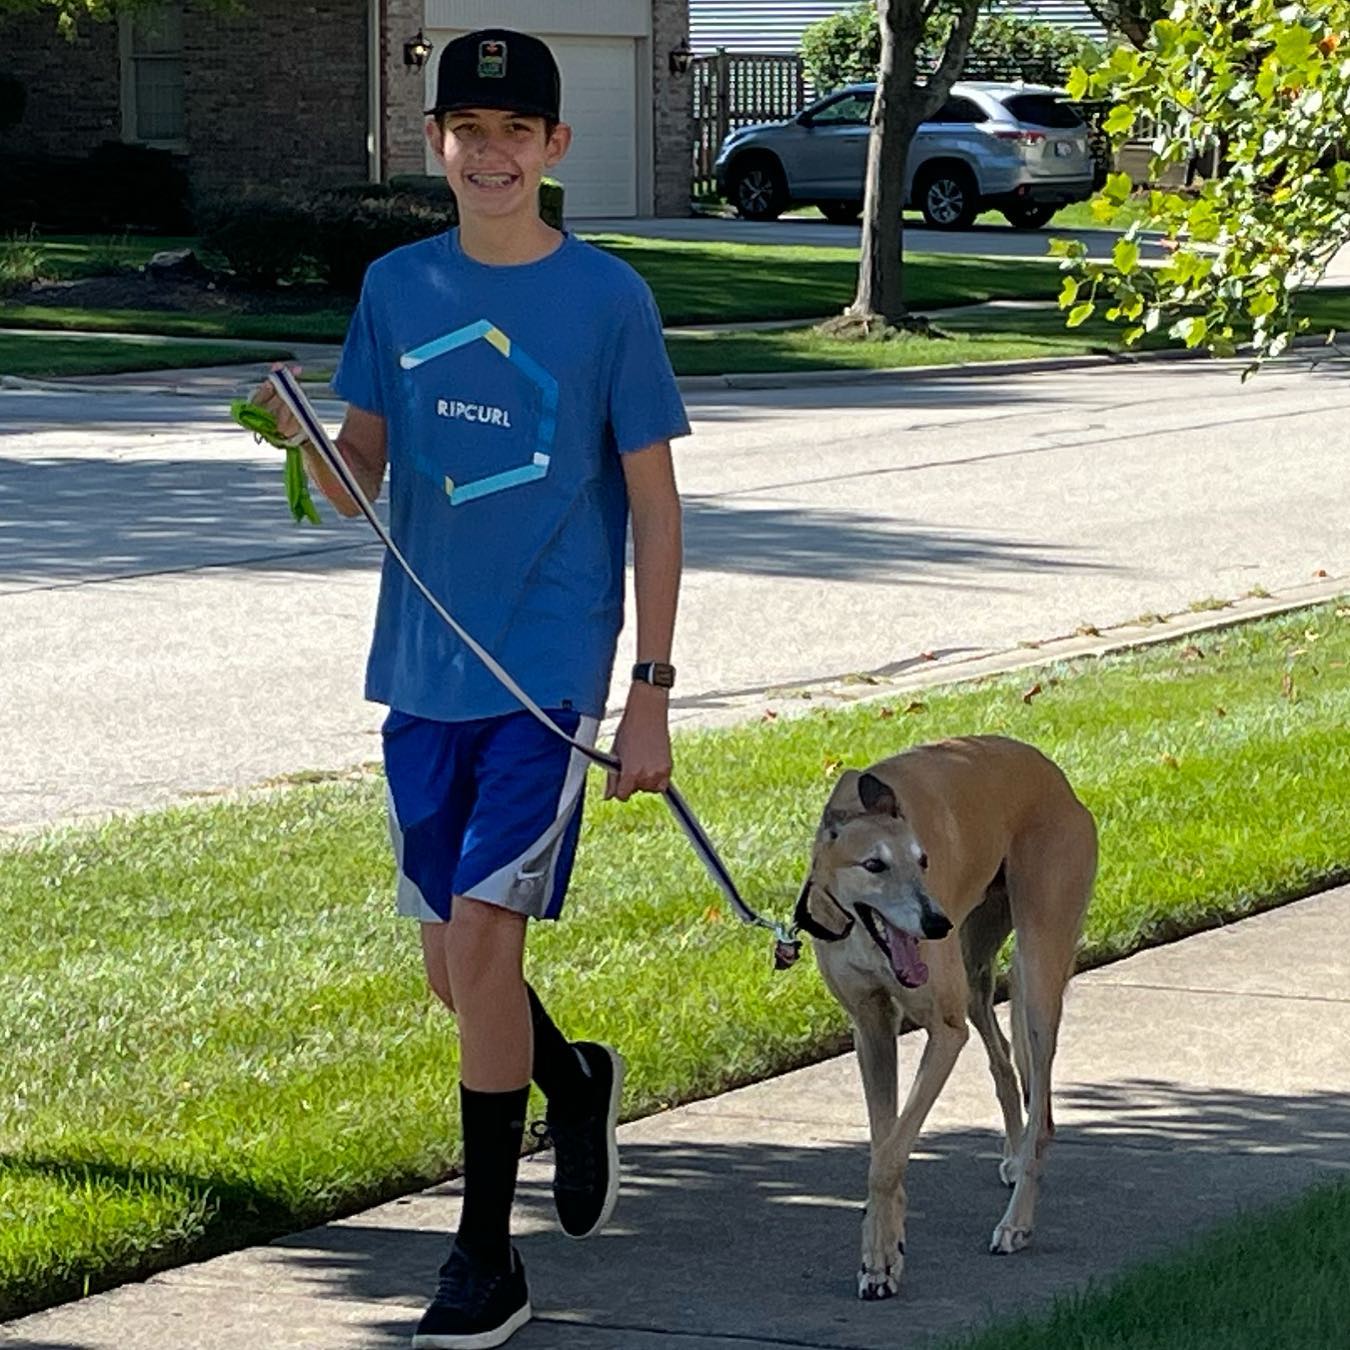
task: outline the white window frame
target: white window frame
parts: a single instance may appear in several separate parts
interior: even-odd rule
[[[137,56],[134,49],[134,14],[118,15],[119,35],[121,113],[121,135],[123,141],[176,152],[185,152],[189,149],[186,136],[166,139],[149,139],[139,135],[136,102],[136,61],[141,60],[155,60],[154,56]],[[184,61],[181,51],[177,56],[166,54],[159,59]]]

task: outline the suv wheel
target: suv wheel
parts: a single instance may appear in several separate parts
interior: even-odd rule
[[[781,169],[775,160],[768,157],[758,157],[741,162],[734,170],[728,187],[730,199],[738,214],[745,219],[764,221],[776,219],[785,210],[788,203],[787,189]]]
[[[818,203],[818,208],[826,220],[833,224],[846,225],[856,224],[860,217],[863,203],[855,201],[827,201]]]
[[[923,175],[917,195],[918,203],[926,223],[932,228],[952,230],[967,228],[976,218],[979,208],[977,185],[968,170],[958,166],[943,166],[928,170]]]
[[[1024,205],[1006,207],[1003,212],[1010,225],[1017,229],[1040,229],[1050,221],[1057,209],[1054,205],[1029,203]]]

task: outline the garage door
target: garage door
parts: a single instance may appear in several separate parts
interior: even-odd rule
[[[573,147],[554,175],[564,183],[566,211],[569,218],[637,215],[637,151],[638,133],[635,42],[631,38],[547,37],[561,69],[564,119],[573,127]]]
[[[556,56],[562,77],[564,119],[573,127],[572,149],[554,174],[565,186],[565,213],[569,219],[637,215],[638,146],[640,131],[637,109],[637,43],[632,37],[561,36],[541,33]],[[442,31],[431,34],[437,52],[453,33]],[[434,160],[428,154],[428,173],[438,172]]]

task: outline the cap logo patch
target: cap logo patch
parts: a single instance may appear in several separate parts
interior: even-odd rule
[[[507,44],[500,40],[486,40],[479,43],[477,73],[479,78],[504,78],[506,74]]]

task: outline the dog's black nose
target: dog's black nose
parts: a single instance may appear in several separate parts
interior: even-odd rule
[[[925,910],[921,923],[922,931],[925,938],[932,940],[944,938],[952,929],[951,921],[939,911],[933,910]]]

